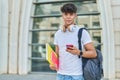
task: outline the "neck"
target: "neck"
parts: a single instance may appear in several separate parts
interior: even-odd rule
[[[66,28],[70,26],[71,25],[75,25],[75,23],[71,23],[73,24],[65,24],[65,26]]]

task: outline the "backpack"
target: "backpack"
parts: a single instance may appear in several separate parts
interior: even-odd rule
[[[82,57],[82,62],[83,76],[85,80],[100,80],[103,76],[103,68],[102,63],[103,59],[102,54],[100,50],[96,49],[97,55],[97,57],[95,58],[86,58]],[[78,38],[79,50],[82,50],[81,43],[82,31],[87,29],[83,28],[80,28],[78,32]]]

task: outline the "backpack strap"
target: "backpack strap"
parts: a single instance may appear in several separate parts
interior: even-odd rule
[[[86,30],[86,28],[80,28],[78,32],[78,40],[79,50],[83,51],[82,50],[82,46],[81,44],[82,32],[84,30]],[[80,54],[78,57],[80,58]]]
[[[82,34],[83,30],[88,30],[85,28],[80,28],[78,32],[78,42],[79,50],[83,51],[82,50],[82,43],[81,45],[82,40],[81,42]],[[80,55],[77,57],[82,58],[82,69],[83,67],[83,70],[86,65],[89,59],[87,58],[81,57]]]

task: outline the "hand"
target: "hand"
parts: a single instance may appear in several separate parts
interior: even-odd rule
[[[50,69],[52,70],[56,70],[57,72],[57,68],[53,65],[49,65]]]
[[[80,50],[78,49],[74,46],[72,47],[68,47],[71,49],[66,49],[66,51],[72,54],[76,55],[80,55]]]

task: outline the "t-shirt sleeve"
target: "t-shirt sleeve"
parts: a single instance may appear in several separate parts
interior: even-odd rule
[[[89,34],[86,30],[83,30],[82,36],[82,40],[81,38],[83,45],[84,45],[88,43],[92,42],[91,38]]]
[[[57,41],[58,37],[57,39],[57,34],[55,34],[54,37],[54,45],[57,45],[58,43],[58,39]]]

